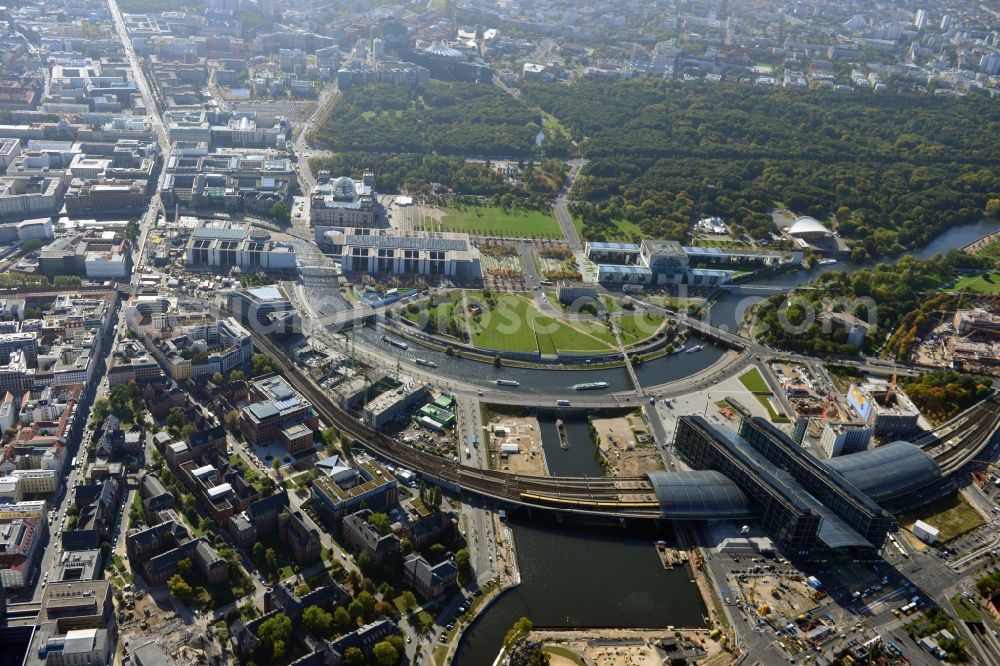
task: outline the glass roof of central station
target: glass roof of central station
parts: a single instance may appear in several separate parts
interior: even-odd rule
[[[920,448],[908,442],[898,441],[857,453],[837,457],[824,462],[827,466],[842,474],[848,481],[862,492],[876,501],[882,501],[903,495],[941,478],[941,470],[937,463]]]
[[[720,472],[712,470],[698,470],[698,471],[652,472],[647,474],[661,507],[664,518],[733,518],[750,516],[752,512],[747,497],[737,485]]]

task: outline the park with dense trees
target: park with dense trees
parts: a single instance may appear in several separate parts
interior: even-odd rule
[[[414,87],[385,84],[370,84],[356,87],[344,92],[325,121],[311,137],[317,144],[335,151],[363,151],[379,153],[407,153],[505,157],[527,157],[536,153],[536,137],[542,126],[541,115],[538,110],[491,84],[432,80]],[[550,155],[566,154],[553,145],[546,149]]]
[[[954,310],[962,297],[937,291],[952,282],[960,269],[981,268],[989,260],[954,251],[925,261],[907,255],[894,264],[882,264],[852,272],[833,271],[822,274],[809,285],[812,289],[796,291],[792,296],[777,294],[756,306],[756,334],[759,340],[779,348],[818,354],[855,354],[859,349],[847,344],[846,327],[826,325],[819,314],[826,312],[846,311],[862,320],[875,323],[867,337],[865,350],[900,359],[905,357],[915,339],[930,330],[946,312]],[[882,345],[877,349],[871,347],[876,344]]]
[[[906,393],[922,413],[937,423],[945,421],[993,394],[992,378],[980,375],[960,373],[953,370],[944,369],[924,373],[916,377],[903,379],[902,386]]]
[[[696,215],[718,215],[759,239],[775,230],[768,211],[783,207],[830,222],[845,237],[857,241],[855,259],[890,256],[922,246],[950,226],[976,221],[984,215],[988,202],[1000,196],[1000,160],[993,146],[1000,144],[1000,107],[982,98],[921,97],[919,105],[907,96],[776,89],[741,85],[681,83],[644,79],[618,82],[579,81],[569,85],[523,84],[523,97],[559,119],[591,160],[574,186],[573,199],[598,207],[595,211],[578,210],[588,238],[603,233],[602,220],[624,219],[639,225],[645,235],[681,239]]]

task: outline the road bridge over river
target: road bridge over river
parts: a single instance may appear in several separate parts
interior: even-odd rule
[[[337,401],[289,360],[286,351],[265,336],[254,334],[254,344],[275,361],[294,388],[312,403],[323,420],[380,458],[420,473],[423,478],[456,492],[465,491],[506,504],[584,515],[598,515],[603,517],[657,519],[728,518],[746,514],[748,509],[732,501],[721,502],[717,514],[702,510],[691,516],[691,506],[677,500],[685,495],[679,488],[697,489],[716,488],[710,501],[717,501],[719,492],[731,495],[735,486],[731,481],[701,472],[702,477],[670,476],[683,473],[656,473],[655,482],[650,476],[609,478],[567,477],[538,477],[468,466],[417,450],[366,426],[353,415],[341,408]],[[1000,425],[1000,409],[994,396],[967,411],[965,417],[950,421],[946,432],[923,443],[932,448],[927,453],[939,462],[943,472],[955,471],[973,459],[990,442]],[[534,396],[534,404],[544,404],[545,399]],[[557,396],[551,396],[553,405]]]

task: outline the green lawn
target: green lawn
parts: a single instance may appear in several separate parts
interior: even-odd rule
[[[552,336],[546,335],[540,335],[536,334],[536,343],[539,353],[546,355],[555,355],[558,351],[552,338]]]
[[[461,232],[477,235],[509,237],[561,238],[562,234],[558,222],[551,213],[532,210],[516,209],[505,210],[500,208],[485,207],[446,208],[442,226],[446,231]]]
[[[446,298],[435,297],[436,304],[430,307],[428,298],[403,309],[402,316],[407,320],[419,325],[424,323],[424,328],[427,332],[456,337],[463,341],[467,339],[465,320],[459,292],[450,292]]]
[[[968,276],[964,277],[958,280],[950,290],[956,292],[976,292],[988,295],[1000,295],[1000,273],[988,273],[980,275]]]
[[[900,515],[898,519],[899,524],[907,529],[911,529],[916,520],[920,519],[940,530],[938,541],[943,542],[981,525],[985,522],[980,513],[974,509],[960,493],[956,492],[950,495],[935,501],[917,511]]]
[[[648,237],[637,224],[625,219],[614,219],[609,221],[613,228],[608,230],[605,235],[607,242],[632,242],[635,236],[642,238]],[[578,234],[584,240],[592,240],[585,237],[583,228],[584,226],[583,220],[574,216],[572,220]]]
[[[479,347],[504,351],[523,351],[532,352],[537,350],[534,333],[528,323],[528,311],[533,307],[529,301],[514,295],[502,294],[497,297],[497,304],[495,308],[482,316],[480,320],[473,325],[473,344]],[[476,302],[482,302],[479,298]]]
[[[769,398],[774,394],[754,394],[754,396],[763,407],[767,410],[770,420],[774,423],[788,423],[788,418],[778,413],[773,406]]]
[[[581,328],[576,328],[564,322],[555,320],[548,317],[540,317],[536,319],[537,325],[535,336],[538,340],[538,349],[544,354],[550,354],[555,352],[547,351],[550,345],[555,350],[567,352],[582,351],[606,351],[611,348],[611,334],[600,324],[595,325],[577,324]],[[605,339],[599,339],[602,332]],[[601,326],[602,331],[598,331],[597,326]],[[552,332],[547,332],[554,328]]]
[[[292,576],[295,572],[293,552],[287,544],[276,538],[271,538],[259,539],[265,550],[273,549],[275,553],[278,576],[281,580]],[[251,560],[259,571],[263,573],[270,573],[264,553],[258,557],[253,551],[253,549],[249,549],[248,554]]]
[[[557,135],[561,135],[570,138],[570,134],[566,127],[554,116],[544,111],[542,111],[543,130],[548,138]]]
[[[424,634],[430,632],[434,624],[434,618],[428,611],[421,609],[412,621],[412,623],[419,633]]]
[[[623,315],[619,319],[618,323],[620,335],[624,345],[628,346],[649,338],[659,329],[665,319],[662,316],[645,313],[639,313],[635,314]]]
[[[787,423],[788,419],[776,410],[770,399],[773,397],[773,393],[757,368],[753,368],[742,375],[738,378],[745,388],[753,393],[755,398],[766,410],[771,421],[775,423]]]
[[[434,618],[424,609],[418,606],[415,613],[410,619],[412,625],[417,629],[418,633],[423,634],[430,630],[434,622]],[[401,616],[406,616],[407,612],[403,603],[403,596],[400,595],[392,599],[393,604]]]
[[[750,391],[756,393],[771,393],[770,389],[757,368],[753,368],[739,377],[741,383]]]
[[[598,352],[607,351],[614,348],[614,338],[601,322],[569,322],[555,319],[539,312],[530,298],[511,294],[502,294],[497,297],[497,303],[493,310],[483,315],[473,326],[473,342],[478,347],[503,351],[538,351],[544,354],[554,354],[558,352]],[[486,304],[477,297],[476,302]]]
[[[998,239],[974,253],[978,256],[985,257],[996,260],[1000,260],[1000,239]]]
[[[951,598],[951,603],[956,612],[961,620],[968,622],[980,622],[982,618],[975,606],[961,594],[957,594]]]

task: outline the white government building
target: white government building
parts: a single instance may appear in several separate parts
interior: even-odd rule
[[[361,233],[369,230],[347,229],[343,231],[333,230],[326,232],[324,238],[334,255],[340,255],[341,269],[343,273],[358,273],[404,275],[434,275],[466,279],[481,278],[480,251],[471,245],[468,234],[455,233],[411,232],[392,230],[380,230],[377,234]]]
[[[226,268],[237,267],[245,271],[270,270],[291,270],[297,268],[293,248],[290,244],[271,240],[269,232],[255,228],[246,228],[225,223],[208,222],[193,231],[186,247],[186,262],[189,267],[200,268]]]
[[[324,171],[319,174],[320,182],[313,187],[309,197],[310,213],[310,225],[315,226],[364,227],[374,227],[377,220],[379,208],[375,192],[375,175],[370,172],[364,173],[361,181],[345,177],[329,180],[329,173]]]

